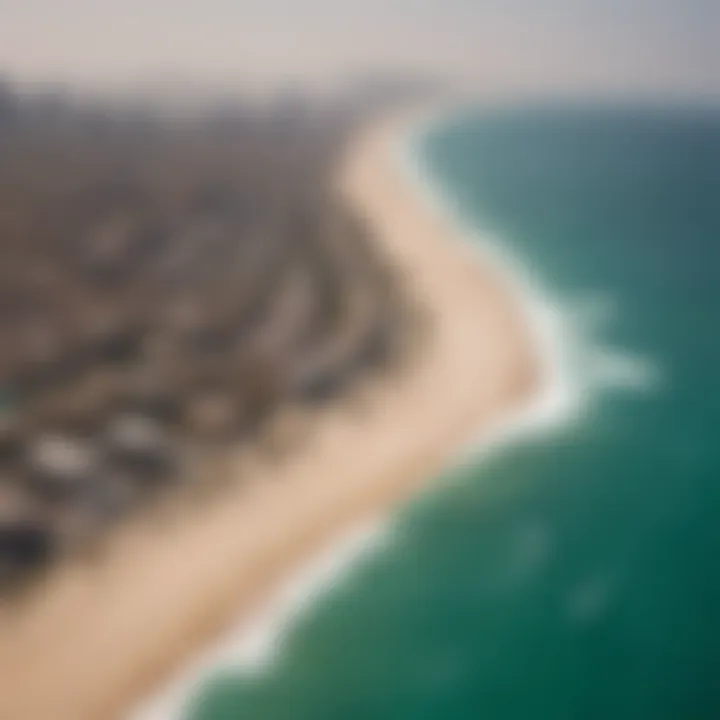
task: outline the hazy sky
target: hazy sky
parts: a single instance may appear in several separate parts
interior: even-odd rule
[[[0,0],[0,72],[25,78],[68,80],[74,82],[134,82],[168,76],[190,76],[197,81],[234,82],[238,79],[264,80],[290,76],[320,80],[341,76],[344,72],[380,69],[412,70],[448,73],[480,89],[524,88],[602,87],[720,93],[720,0],[112,0]]]

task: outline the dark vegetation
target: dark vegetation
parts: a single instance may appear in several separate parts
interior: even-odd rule
[[[277,410],[289,403],[314,405],[338,396],[366,371],[394,363],[403,346],[408,306],[396,275],[369,240],[368,229],[333,192],[329,175],[347,133],[359,116],[357,107],[274,104],[261,109],[229,109],[162,121],[150,111],[82,105],[57,97],[20,97],[0,84],[0,582],[8,588],[62,556],[95,542],[113,522],[194,484],[213,482],[217,474],[197,470],[208,459],[240,442],[258,440]]]

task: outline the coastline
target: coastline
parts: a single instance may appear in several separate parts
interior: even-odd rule
[[[228,488],[218,501],[171,527],[128,533],[109,549],[110,559],[100,568],[72,568],[21,618],[4,613],[0,620],[0,712],[2,716],[60,720],[113,717],[180,668],[198,647],[220,635],[240,615],[250,617],[269,589],[305,558],[347,528],[390,508],[441,471],[472,441],[494,434],[534,400],[545,385],[532,319],[509,277],[469,245],[456,240],[457,233],[403,173],[393,152],[397,140],[421,121],[415,114],[371,127],[351,146],[342,175],[345,192],[375,228],[382,251],[391,257],[431,313],[432,330],[429,344],[400,375],[370,380],[366,416],[357,419],[342,399],[313,418],[312,437],[278,464],[259,463],[251,486]]]

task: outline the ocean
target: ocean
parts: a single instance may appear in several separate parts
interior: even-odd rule
[[[711,106],[545,104],[468,110],[427,127],[411,141],[414,164],[464,229],[499,246],[561,319],[556,350],[573,402],[512,442],[457,466],[396,514],[380,540],[285,627],[277,658],[256,668],[221,667],[200,686],[186,714],[187,720],[626,720],[715,720],[720,717],[720,142],[720,110]]]

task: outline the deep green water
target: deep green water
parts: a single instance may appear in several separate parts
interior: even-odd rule
[[[467,720],[720,719],[720,112],[705,108],[547,107],[467,114],[424,135],[419,152],[433,180],[452,195],[466,221],[491,232],[527,266],[565,314],[573,380],[582,402],[572,419],[497,452],[484,462],[453,471],[437,490],[412,502],[394,522],[391,542],[321,598],[291,628],[279,660],[261,675],[249,677],[228,669],[202,688],[188,717],[203,720]]]

